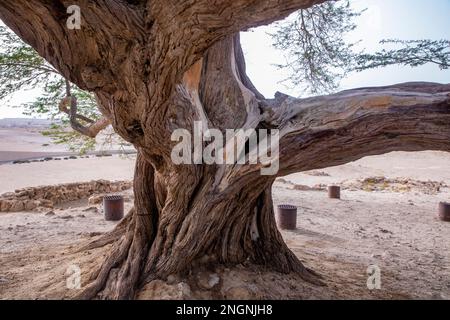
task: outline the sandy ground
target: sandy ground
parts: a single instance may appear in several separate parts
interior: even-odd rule
[[[341,200],[330,200],[324,191],[299,191],[293,187],[300,185],[312,186],[331,183],[348,184],[364,178],[382,176],[390,178],[406,177],[420,181],[434,180],[450,186],[450,154],[437,152],[409,153],[399,153],[367,158],[342,166],[305,174],[295,174],[277,182],[273,191],[275,204],[288,203],[298,205],[298,230],[283,233],[288,245],[305,264],[322,275],[327,287],[311,286],[292,276],[287,277],[272,273],[258,274],[239,269],[222,270],[220,274],[224,282],[231,281],[245,283],[251,281],[253,286],[266,286],[272,284],[273,289],[252,297],[261,298],[327,298],[342,299],[346,298],[363,299],[450,299],[450,224],[437,220],[437,208],[439,201],[450,201],[450,190],[446,187],[441,188],[438,193],[415,189],[399,192],[387,188],[375,192],[343,190]],[[85,200],[64,204],[50,212],[25,212],[0,214],[0,298],[59,298],[58,294],[49,294],[41,284],[58,282],[62,286],[67,268],[73,263],[74,255],[67,254],[68,248],[113,229],[115,223],[105,222],[102,216],[101,207],[90,207]],[[134,160],[116,157],[100,158],[95,158],[36,163],[0,165],[0,194],[22,187],[86,181],[94,179],[122,180],[132,178]],[[372,291],[367,288],[367,269],[369,265],[377,265],[381,272],[382,289]],[[77,263],[86,264],[83,269],[93,268],[88,262],[89,251],[84,258],[78,258]]]
[[[36,128],[32,129],[22,128],[0,128],[0,151],[19,152],[63,152],[68,150],[62,145],[56,145],[52,143],[51,138],[43,136],[39,133],[43,130]]]
[[[62,158],[72,156],[78,156],[78,154],[70,150],[66,145],[54,144],[51,138],[42,135],[41,132],[47,129],[44,127],[2,127],[2,121],[0,118],[0,165],[18,160],[30,160],[43,159],[47,157],[57,157]],[[97,138],[97,143],[94,150],[87,152],[92,155],[107,153],[120,154],[124,151],[131,152],[135,150],[130,146],[125,146],[114,143],[103,146],[104,137],[100,134]],[[112,151],[105,149],[112,149]]]
[[[131,180],[133,176],[135,156],[130,156],[124,157],[116,156],[100,158],[94,156],[89,158],[83,159],[55,161],[19,164],[10,164],[0,165],[0,193],[10,192],[20,188],[30,187],[34,187],[42,185],[52,185],[62,183],[81,182],[85,182],[93,180],[104,179],[115,181],[116,180]]]

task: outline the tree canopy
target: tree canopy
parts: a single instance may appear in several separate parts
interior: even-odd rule
[[[32,48],[5,26],[0,26],[0,99],[6,100],[14,94],[37,88],[41,91],[39,96],[33,101],[25,102],[17,107],[23,107],[25,115],[36,116],[44,116],[54,121],[50,128],[42,132],[45,136],[50,136],[58,144],[65,144],[72,150],[82,153],[94,149],[96,142],[95,137],[86,135],[76,130],[67,130],[70,125],[70,108],[63,104],[69,93],[77,99],[77,117],[82,125],[89,125],[101,119],[101,115],[97,107],[94,95],[88,91],[82,90],[72,83],[68,82],[65,78]],[[106,132],[101,143],[110,144],[119,140],[111,133]]]
[[[389,45],[392,49],[383,49],[375,53],[356,52],[355,47],[356,43],[348,43],[344,37],[356,29],[355,19],[363,14],[365,10],[356,12],[348,1],[318,3],[306,9],[301,9],[285,20],[274,24],[274,31],[270,34],[275,48],[283,52],[287,63],[278,65],[279,68],[288,70],[289,75],[286,81],[295,86],[298,90],[307,94],[334,92],[339,88],[340,81],[352,71],[361,71],[393,65],[400,65],[415,67],[429,63],[438,65],[441,70],[448,69],[450,65],[450,40],[383,40],[380,45]],[[78,130],[66,130],[70,125],[70,114],[67,106],[61,111],[61,103],[67,96],[67,80],[32,48],[4,26],[0,26],[0,100],[20,91],[38,87],[42,89],[42,94],[33,101],[22,104],[26,115],[43,115],[55,120],[51,128],[42,133],[53,138],[56,143],[66,144],[73,150],[84,152],[95,148],[95,137],[87,136]],[[76,98],[78,117],[82,125],[88,125],[101,119],[93,94],[70,83],[71,93]],[[110,132],[103,136],[103,143],[123,142]]]

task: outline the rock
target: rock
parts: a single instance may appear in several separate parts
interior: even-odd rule
[[[5,212],[9,212],[13,211],[10,209],[12,208],[14,204],[14,200],[9,200],[11,201],[4,201],[2,204],[2,211]]]
[[[202,272],[197,275],[197,279],[199,287],[206,290],[210,290],[211,289],[220,283],[220,277],[216,274],[210,274],[203,272]]]
[[[176,283],[180,282],[179,276],[173,275],[169,275],[167,278],[167,283],[171,285],[175,284]]]
[[[81,214],[81,215],[76,216],[79,218],[86,218],[86,216]]]
[[[7,192],[9,193],[5,193],[0,196],[3,198],[11,198],[15,196],[15,193],[13,192]]]
[[[39,200],[39,205],[43,207],[49,208],[53,208],[54,207],[54,203],[52,201],[48,200]]]
[[[26,211],[30,211],[35,209],[39,206],[39,202],[33,201],[27,201],[25,204],[25,209]]]
[[[113,182],[104,180],[99,180],[86,183],[75,183],[63,184],[52,186],[35,187],[16,190],[14,193],[8,193],[0,196],[0,210],[3,212],[17,212],[25,210],[34,210],[39,207],[54,208],[55,204],[63,203],[69,201],[84,199],[89,199],[91,205],[100,204],[103,200],[103,194],[114,193],[132,188],[132,183],[128,181]],[[125,197],[127,202],[129,201],[130,197]]]
[[[190,286],[186,283],[184,282],[180,282],[177,287],[181,292],[184,298],[192,297],[191,296],[192,294]]]
[[[90,237],[96,237],[104,234],[100,232],[92,232],[87,235]]]
[[[9,210],[11,212],[19,212],[24,210],[25,208],[25,206],[23,202],[21,201],[14,201],[11,206]]]
[[[220,277],[216,274],[211,274],[208,282],[209,286],[212,288],[219,284],[220,282]]]
[[[91,196],[88,201],[89,205],[94,205],[102,203],[104,196],[94,195],[96,196]]]
[[[46,213],[45,216],[55,216],[56,215],[54,211],[50,211]]]
[[[87,212],[98,213],[99,211],[100,210],[96,207],[90,207],[81,211],[83,212]]]
[[[65,215],[67,216],[63,216],[59,217],[59,219],[68,220],[74,219],[74,217],[70,215]]]

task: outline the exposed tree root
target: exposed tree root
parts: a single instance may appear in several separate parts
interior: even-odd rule
[[[286,274],[291,273],[297,274],[304,280],[315,285],[324,285],[319,275],[311,270],[305,267],[286,245],[276,227],[273,211],[272,198],[269,188],[258,197],[256,212],[257,220],[258,238],[251,239],[250,228],[226,229],[227,237],[222,237],[223,232],[211,232],[215,245],[210,248],[229,248],[236,237],[237,243],[231,247],[232,252],[226,252],[224,256],[220,258],[220,253],[202,249],[202,245],[207,245],[206,239],[199,236],[197,242],[200,252],[209,252],[209,256],[200,256],[194,252],[190,253],[176,247],[172,248],[173,260],[168,260],[166,264],[152,260],[152,250],[161,251],[157,248],[146,230],[149,226],[150,215],[137,215],[137,210],[133,209],[128,216],[128,227],[125,231],[122,223],[111,234],[107,235],[85,247],[90,249],[108,244],[120,237],[99,270],[91,275],[95,278],[84,290],[76,299],[133,299],[141,286],[156,279],[166,280],[169,275],[186,275],[197,268],[203,268],[207,265],[214,266],[220,265],[233,266],[240,264],[258,264],[268,271],[274,271]],[[237,212],[238,217],[245,217],[244,212]],[[239,236],[241,230],[243,234]]]

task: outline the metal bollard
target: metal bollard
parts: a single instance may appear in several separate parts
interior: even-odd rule
[[[341,199],[341,188],[338,186],[329,186],[328,189],[328,195],[330,199]]]
[[[288,205],[279,205],[278,207],[277,218],[278,225],[280,229],[287,230],[296,230],[297,226],[297,208],[296,206]]]
[[[113,195],[109,196],[105,196],[103,200],[105,219],[107,221],[120,221],[124,216],[124,200],[123,196],[117,195]]]
[[[439,216],[440,220],[447,222],[450,222],[450,203],[442,202],[439,205]]]

